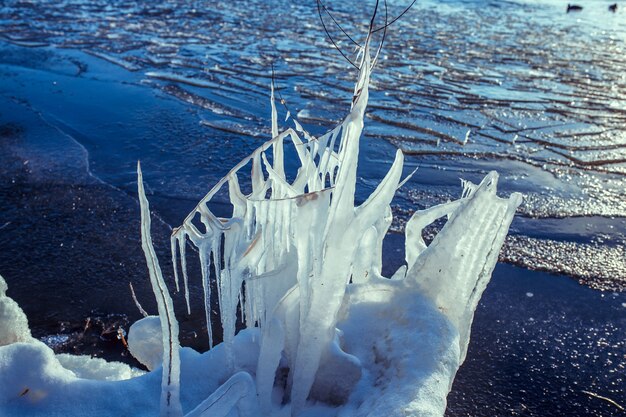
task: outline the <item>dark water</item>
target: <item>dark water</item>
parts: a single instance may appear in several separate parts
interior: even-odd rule
[[[448,416],[487,415],[559,416],[594,416],[623,415],[618,408],[604,400],[592,397],[590,393],[595,393],[614,400],[623,405],[626,391],[625,353],[626,348],[624,302],[624,293],[603,293],[583,288],[566,278],[539,272],[528,273],[522,269],[500,264],[476,314],[468,357],[458,374],[449,399]]]
[[[268,137],[270,65],[288,109],[316,134],[340,119],[348,108],[355,71],[324,38],[313,2],[300,4],[283,1],[239,3],[221,2],[135,2],[75,1],[47,2],[5,1],[0,7],[0,195],[0,272],[9,284],[9,293],[25,308],[36,336],[66,335],[54,340],[59,350],[88,352],[114,357],[124,351],[105,331],[138,318],[127,284],[132,282],[145,309],[155,312],[139,242],[139,212],[136,200],[136,160],[141,159],[155,217],[154,236],[162,262],[167,265],[169,232],[228,169]],[[420,3],[390,29],[375,73],[361,158],[358,198],[363,200],[388,169],[396,145],[407,153],[407,169],[420,168],[395,201],[396,231],[413,211],[460,195],[460,177],[476,181],[491,169],[499,170],[501,194],[520,191],[527,196],[514,222],[497,270],[478,310],[467,362],[459,373],[449,400],[449,415],[619,415],[619,408],[582,391],[592,392],[626,404],[626,299],[623,292],[626,280],[626,59],[626,12],[608,13],[608,1],[585,2],[583,13],[565,14],[565,5],[555,1],[513,2],[446,1]],[[328,2],[337,20],[359,43],[370,12],[365,3]],[[185,343],[202,346],[201,314],[187,318],[180,310]],[[399,262],[400,235],[391,235],[386,251],[391,264]],[[350,41],[333,29],[340,48],[351,55]],[[389,2],[390,14],[398,14],[405,3]]]

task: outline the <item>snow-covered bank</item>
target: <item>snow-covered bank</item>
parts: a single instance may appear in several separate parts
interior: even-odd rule
[[[159,327],[153,318],[145,318],[129,335],[130,350],[151,369],[162,359],[163,366],[143,375],[121,364],[108,365],[99,360],[58,356],[40,342],[12,340],[0,349],[1,411],[11,415],[81,416],[160,415],[220,416],[293,415],[311,416],[442,415],[454,376],[465,356],[473,313],[487,284],[515,210],[522,198],[517,194],[505,199],[496,197],[497,174],[490,172],[478,186],[465,181],[461,199],[415,213],[406,226],[406,264],[389,279],[382,276],[382,241],[391,223],[390,201],[402,181],[403,155],[399,151],[389,172],[363,205],[354,207],[359,145],[368,95],[371,62],[367,45],[361,55],[360,75],[355,87],[352,109],[342,123],[322,137],[313,138],[295,121],[295,128],[278,133],[277,116],[273,107],[272,139],[239,164],[207,194],[172,237],[173,258],[180,254],[186,288],[185,248],[188,239],[198,248],[203,277],[208,321],[212,286],[216,284],[225,342],[202,354],[178,346],[178,328],[168,292],[151,242],[149,209],[139,169],[139,192],[142,209],[142,241],[154,291],[159,304]],[[233,209],[231,218],[221,219],[211,213],[206,203],[226,185]],[[293,145],[300,164],[293,181],[285,172],[284,145]],[[422,229],[443,216],[448,222],[428,247],[421,237]],[[238,174],[251,165],[250,193],[241,191]],[[25,323],[18,307],[3,295],[2,301],[10,306],[16,321]],[[154,329],[151,336],[137,339],[133,333],[148,326]],[[248,329],[236,333],[235,324],[240,311]]]

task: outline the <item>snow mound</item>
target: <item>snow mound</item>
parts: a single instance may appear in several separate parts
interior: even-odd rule
[[[163,348],[161,326],[160,318],[157,316],[148,316],[134,323],[129,329],[127,341],[129,351],[138,361],[152,371],[162,364],[163,358]]]

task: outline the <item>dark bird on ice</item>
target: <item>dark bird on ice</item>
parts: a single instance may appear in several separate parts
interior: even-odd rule
[[[617,10],[617,3],[615,3],[610,5],[609,4],[608,10],[611,12],[615,13]]]
[[[582,11],[583,9],[583,7],[579,5],[575,5],[569,4],[567,6],[567,13],[572,12]]]

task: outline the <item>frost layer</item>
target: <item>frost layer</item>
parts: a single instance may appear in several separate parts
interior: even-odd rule
[[[201,355],[178,344],[178,329],[171,298],[151,243],[149,209],[138,166],[143,245],[160,318],[147,318],[130,328],[129,347],[153,372],[124,381],[111,381],[111,369],[104,370],[101,362],[93,363],[93,373],[66,356],[56,356],[42,343],[12,343],[30,335],[22,330],[0,350],[0,415],[47,416],[118,415],[223,416],[442,416],[455,373],[465,357],[474,311],[493,271],[501,245],[521,198],[517,193],[506,200],[496,197],[497,173],[491,172],[478,186],[464,181],[461,199],[415,213],[406,226],[406,264],[389,279],[382,276],[382,241],[392,221],[390,203],[401,182],[403,155],[399,150],[387,175],[364,203],[355,207],[358,153],[368,95],[371,62],[366,41],[350,111],[342,123],[321,137],[313,137],[294,119],[294,127],[279,133],[276,110],[272,99],[272,139],[238,164],[205,196],[171,237],[177,289],[179,265],[189,306],[186,244],[196,246],[200,262],[209,339],[212,345],[211,294],[216,290],[224,342]],[[209,208],[212,198],[226,190],[233,210],[229,218],[218,218]],[[443,216],[448,221],[429,246],[422,239],[422,229]],[[300,163],[295,173],[287,176],[285,162],[286,146],[291,146]],[[1,281],[0,302],[10,306],[10,321],[26,323],[4,295],[6,285]],[[243,193],[239,178],[248,166],[251,191]],[[237,334],[236,324],[240,313],[246,328]]]

